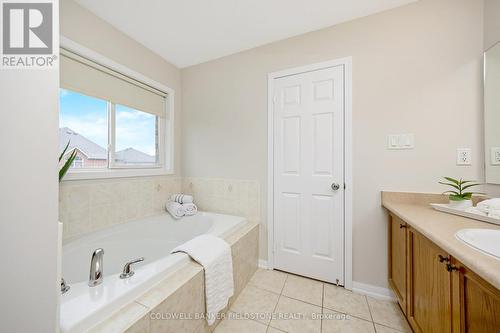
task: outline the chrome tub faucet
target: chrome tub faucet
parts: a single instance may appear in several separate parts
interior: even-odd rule
[[[88,283],[89,287],[94,287],[102,283],[103,277],[103,259],[104,251],[102,248],[98,248],[93,252],[91,260],[90,268],[89,281]]]

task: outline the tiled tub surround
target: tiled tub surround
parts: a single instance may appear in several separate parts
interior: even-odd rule
[[[93,328],[90,332],[108,333],[112,332],[143,333],[205,333],[212,332],[220,321],[209,327],[206,320],[199,316],[205,312],[204,281],[203,268],[192,260],[178,271],[167,277],[147,292],[103,322]],[[232,251],[235,287],[235,294],[231,299],[228,307],[232,306],[237,297],[245,287],[257,269],[258,247],[258,235],[259,231],[258,224],[253,222],[249,222],[225,238],[231,246]]]
[[[172,193],[184,192],[195,196],[195,201],[200,210],[244,217],[253,222],[260,222],[260,189],[259,182],[246,180],[203,178],[183,178],[171,176],[157,176],[151,177],[109,179],[105,180],[65,181],[60,184],[59,207],[59,217],[64,226],[64,240],[76,237],[117,224],[158,214],[164,211],[164,205]]]
[[[260,218],[260,185],[258,181],[230,179],[200,178],[196,177],[184,177],[182,180],[182,192],[193,195],[200,210],[245,217],[250,221],[259,222]]]
[[[60,184],[59,205],[59,217],[64,226],[63,235],[64,240],[76,237],[117,224],[158,214],[164,211],[164,205],[170,194],[180,192],[182,183],[180,177],[157,176],[153,177],[127,178],[99,180],[71,181],[65,181]]]

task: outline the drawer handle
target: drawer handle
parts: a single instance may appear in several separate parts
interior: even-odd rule
[[[405,228],[407,228],[407,225],[401,223],[400,225],[400,229]]]
[[[445,257],[441,255],[438,255],[440,263],[447,262],[448,262],[451,260],[447,257]]]
[[[449,263],[446,266],[447,271],[449,272],[456,271],[454,270],[459,271],[459,268]]]

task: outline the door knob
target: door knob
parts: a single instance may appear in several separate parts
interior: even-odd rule
[[[340,189],[340,185],[337,183],[332,183],[331,186],[332,190],[336,191]]]

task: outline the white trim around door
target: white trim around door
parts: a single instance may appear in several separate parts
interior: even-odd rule
[[[274,269],[274,253],[275,249],[274,234],[274,118],[273,114],[274,104],[274,80],[278,78],[303,73],[324,69],[341,65],[344,66],[344,161],[344,182],[345,186],[344,197],[344,287],[349,290],[353,289],[352,272],[352,162],[352,57],[348,57],[294,68],[268,74],[268,185],[267,197],[268,207],[267,217],[268,223],[268,254],[267,269]]]

